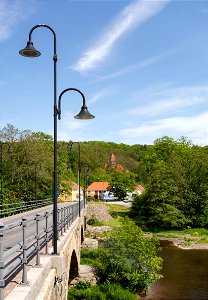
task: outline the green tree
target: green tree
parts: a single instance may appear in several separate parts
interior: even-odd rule
[[[194,227],[204,226],[208,226],[208,154],[205,147],[200,147],[196,146],[192,148],[192,158],[191,163],[189,169],[189,175],[190,189],[192,193],[192,197],[190,197],[186,204],[186,214],[190,216]]]
[[[111,178],[110,180],[108,189],[112,192],[113,192],[114,196],[118,198],[119,200],[123,200],[127,195],[127,192],[133,191],[136,185],[135,179],[135,175],[133,173],[127,172],[129,173],[124,173],[119,171],[115,171],[111,173]]]
[[[89,178],[89,182],[98,182],[96,181],[105,182],[109,182],[111,178],[111,174],[107,172],[106,171],[104,168],[99,167],[95,169],[90,173]]]
[[[145,187],[146,190],[143,194],[136,197],[135,198],[132,204],[132,209],[133,213],[138,219],[137,221],[152,227],[175,228],[186,227],[189,223],[189,219],[186,218],[181,209],[180,211],[179,205],[183,199],[180,197],[179,188],[176,184],[171,172],[165,162],[160,161],[155,164],[149,179],[148,183]]]
[[[207,151],[201,147],[196,147],[192,145],[190,141],[183,137],[178,142],[168,137],[164,137],[156,140],[153,146],[148,149],[144,159],[147,166],[148,176],[147,184],[145,185],[146,191],[141,197],[137,197],[133,203],[132,210],[134,215],[137,216],[138,222],[142,221],[148,226],[153,226],[167,228],[182,228],[188,226],[204,226],[208,224],[207,214],[208,208],[207,202],[208,168],[208,162]]]
[[[13,202],[17,199],[27,202],[31,200],[39,199],[48,197],[52,198],[52,181],[53,159],[53,146],[50,137],[45,135],[44,133],[33,133],[29,130],[20,131],[11,125],[7,124],[0,132],[0,137],[3,142],[3,151],[2,155],[3,161],[3,176],[2,180],[3,184],[3,193],[5,197],[4,202]]]
[[[145,238],[141,229],[135,225],[132,221],[126,219],[123,225],[115,228],[109,233],[109,237],[105,243],[103,248],[99,251],[99,255],[98,259],[101,263],[101,272],[103,280],[107,280],[110,282],[118,283],[132,291],[140,293],[142,292],[146,292],[150,284],[154,282],[161,277],[159,270],[161,269],[162,259],[157,256],[159,243],[155,240]]]

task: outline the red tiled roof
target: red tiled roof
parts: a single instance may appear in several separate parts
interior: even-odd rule
[[[138,185],[135,190],[138,191],[143,191],[145,189],[140,185]]]
[[[87,191],[100,191],[107,190],[107,188],[109,184],[108,182],[93,182],[92,184],[87,187]]]
[[[116,170],[121,171],[125,171],[125,168],[121,165],[117,164],[115,168]]]

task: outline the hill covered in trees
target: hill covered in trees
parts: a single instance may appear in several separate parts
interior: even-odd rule
[[[88,177],[88,184],[94,181],[108,181],[112,185],[119,184],[130,190],[139,183],[145,187],[144,195],[135,199],[133,207],[135,216],[140,222],[144,222],[150,226],[174,227],[197,226],[207,226],[208,204],[208,146],[202,147],[194,145],[184,137],[177,141],[167,136],[155,140],[154,145],[130,145],[96,141],[80,142],[80,162],[89,164],[91,172]],[[0,131],[0,136],[2,160],[1,168],[2,180],[2,191],[4,195],[4,202],[21,201],[27,201],[44,198],[52,198],[53,174],[53,137],[42,132],[32,132],[28,130],[21,131],[9,124]],[[64,180],[70,180],[77,182],[78,155],[78,145],[74,142],[72,151],[68,151],[72,142],[58,141],[58,182],[59,188]],[[110,159],[112,152],[116,158],[116,162],[125,168],[126,172],[117,171],[110,164]],[[83,176],[80,183],[83,184]]]

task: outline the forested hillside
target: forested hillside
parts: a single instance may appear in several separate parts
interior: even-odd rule
[[[8,201],[11,199],[19,199],[23,200],[47,197],[52,197],[53,165],[53,137],[42,132],[35,133],[28,130],[21,131],[13,126],[9,124],[0,131],[0,136],[2,159],[2,187],[3,193]],[[80,158],[81,164],[85,163],[89,164],[90,172],[88,179],[88,184],[94,181],[110,181],[112,170],[110,166],[110,157],[113,152],[116,157],[117,164],[122,164],[129,173],[134,173],[136,182],[144,182],[145,176],[145,167],[142,159],[148,146],[137,145],[129,146],[130,145],[92,141],[90,142],[79,142],[80,148]],[[78,156],[78,144],[74,142],[72,150],[70,152],[71,141],[67,142],[58,141],[58,181],[60,186],[62,181],[70,179],[77,182]],[[105,169],[105,165],[109,166]],[[81,178],[82,182],[83,185],[83,178]]]
[[[112,187],[121,187],[120,195],[124,195],[126,190],[133,190],[136,184],[141,184],[146,188],[143,196],[136,199],[133,206],[134,213],[137,219],[151,226],[174,227],[197,226],[207,226],[208,204],[208,147],[195,146],[185,138],[176,141],[168,136],[155,140],[154,145],[130,145],[96,141],[79,142],[81,164],[86,163],[90,166],[90,173],[88,177],[88,184],[94,181],[108,181]],[[4,196],[3,203],[18,201],[27,201],[49,197],[52,198],[53,174],[53,137],[42,132],[35,133],[28,130],[21,131],[9,124],[0,131],[2,188]],[[78,143],[74,143],[70,152],[71,142],[58,141],[58,183],[59,189],[63,182],[69,180],[77,182],[78,156]],[[116,163],[124,167],[124,172],[118,171],[112,168],[110,160],[112,152],[116,158]],[[83,176],[81,176],[81,183],[83,186]]]

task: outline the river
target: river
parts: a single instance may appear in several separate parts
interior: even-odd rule
[[[150,288],[146,296],[140,298],[146,300],[208,300],[208,250],[184,250],[174,246],[172,242],[168,241],[161,241],[161,245],[162,249],[159,255],[164,259],[162,272],[163,278],[159,280],[154,284]]]

